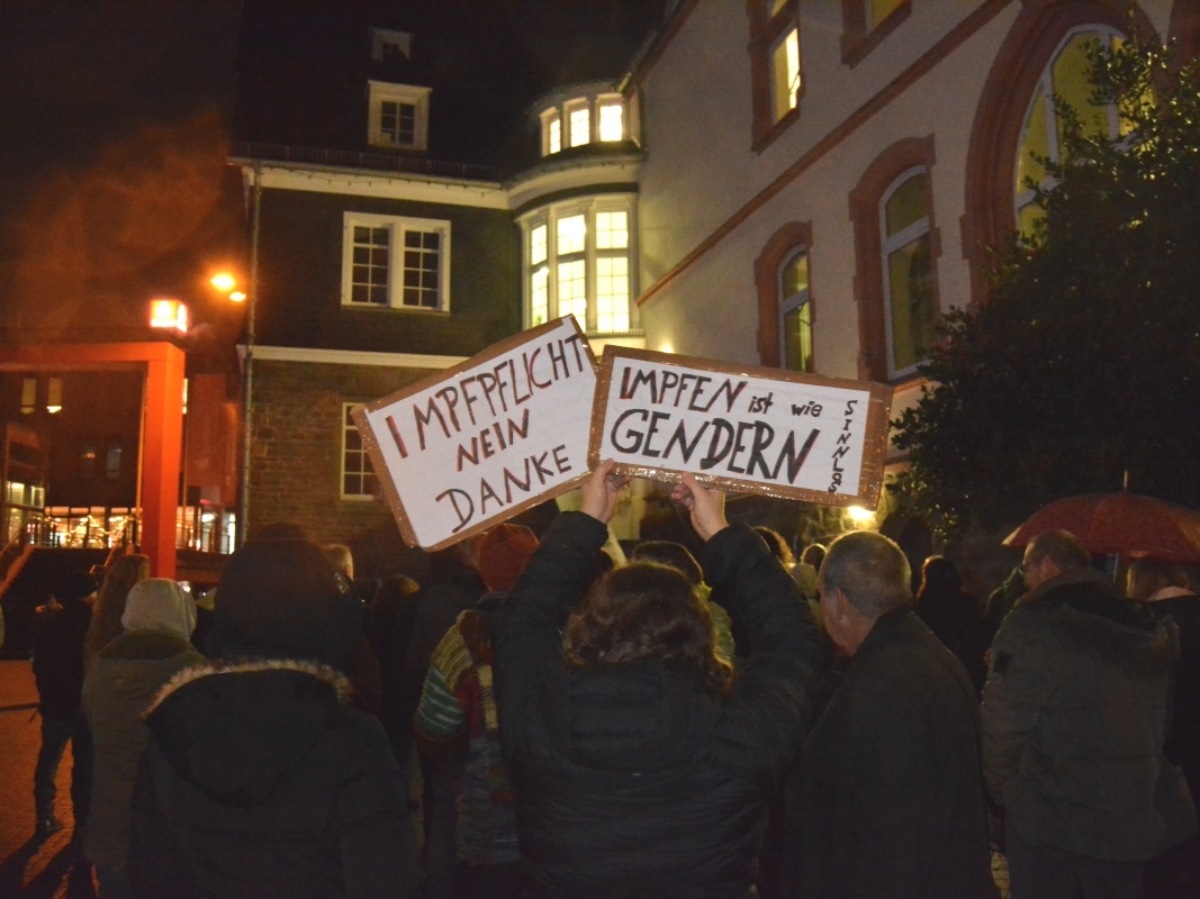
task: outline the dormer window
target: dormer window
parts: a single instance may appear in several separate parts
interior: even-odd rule
[[[384,28],[372,27],[369,31],[371,47],[371,58],[373,62],[380,63],[388,62],[401,57],[406,59],[411,58],[411,49],[412,35],[406,32]]]
[[[427,148],[430,88],[370,81],[368,142],[371,146],[423,151]]]
[[[619,142],[628,139],[624,97],[614,93],[599,93],[583,96],[569,96],[539,114],[542,136],[542,155],[547,156],[569,149],[600,142]]]

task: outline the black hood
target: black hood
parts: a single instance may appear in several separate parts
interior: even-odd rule
[[[270,799],[278,783],[300,765],[330,721],[338,716],[351,691],[346,678],[331,668],[309,662],[270,660],[220,667],[198,667],[185,670],[164,687],[146,713],[145,720],[159,749],[181,777],[220,804],[249,808]]]

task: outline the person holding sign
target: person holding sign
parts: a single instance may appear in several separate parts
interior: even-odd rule
[[[594,582],[599,552],[624,483],[606,460],[582,487],[582,511],[562,513],[544,536],[496,624],[496,683],[505,749],[515,781],[522,866],[531,896],[752,897],[755,859],[767,804],[802,743],[823,659],[814,622],[794,582],[754,532],[726,521],[723,493],[707,489],[688,473],[673,493],[706,545],[702,562],[707,581],[726,596],[728,611],[746,637],[736,673],[714,652],[712,621],[688,580],[674,568],[638,562],[614,570]]]

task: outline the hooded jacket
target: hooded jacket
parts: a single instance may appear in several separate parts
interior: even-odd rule
[[[150,736],[140,716],[158,691],[180,670],[204,663],[204,657],[188,643],[196,618],[194,603],[173,580],[153,578],[138,582],[129,593],[121,622],[125,631],[101,650],[87,672],[83,686],[83,708],[93,735],[93,789],[85,838],[85,853],[94,863],[122,869],[128,862],[131,805],[138,763]]]
[[[703,560],[707,581],[723,591],[729,613],[746,636],[731,694],[722,699],[706,691],[697,674],[654,659],[570,668],[563,662],[561,628],[596,571],[596,556],[607,535],[604,525],[582,513],[566,512],[549,529],[515,589],[511,607],[496,621],[496,674],[502,735],[516,784],[522,864],[535,896],[604,897],[735,897],[752,895],[755,863],[767,802],[800,744],[823,657],[817,643],[815,626],[794,582],[753,531],[729,527],[709,540]]]
[[[1004,806],[1019,834],[1027,841],[1095,859],[1141,862],[1178,843],[1195,829],[1195,817],[1181,772],[1164,758],[1170,674],[1180,648],[1174,625],[1156,621],[1143,605],[1125,599],[1097,570],[1080,569],[1067,571],[1025,596],[1005,619],[993,643],[993,659],[982,699],[984,773],[992,797]]]
[[[219,667],[193,668],[178,675],[157,698],[145,718],[153,739],[140,771],[135,795],[131,877],[135,897],[288,897],[378,897],[415,895],[413,831],[396,761],[379,721],[347,703],[351,689],[345,677],[323,664],[280,660],[256,660]]]

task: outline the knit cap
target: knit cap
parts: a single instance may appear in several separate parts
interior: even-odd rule
[[[530,528],[509,523],[502,523],[487,531],[479,545],[477,569],[488,590],[494,592],[507,592],[511,590],[538,545],[538,539]]]
[[[145,631],[163,632],[187,640],[195,627],[197,616],[195,604],[176,581],[163,578],[148,578],[135,583],[128,593],[121,621],[122,626],[126,632]]]
[[[211,657],[248,657],[311,660],[343,667],[363,635],[362,606],[353,596],[349,582],[336,569],[320,547],[303,539],[253,539],[229,557],[217,587],[213,622],[206,649]]]

